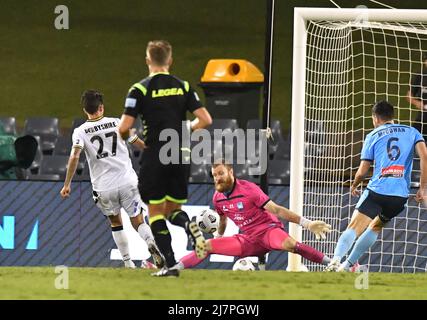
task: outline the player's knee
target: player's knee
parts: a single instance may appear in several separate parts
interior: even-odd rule
[[[119,214],[117,215],[112,215],[108,216],[108,217],[110,221],[111,226],[114,227],[123,225],[122,224],[122,222]]]
[[[134,229],[137,231],[139,226],[143,223],[144,223],[142,214],[140,214],[134,217],[130,218],[131,223]]]
[[[366,229],[369,223],[364,222],[366,221],[361,221],[357,219],[356,219],[352,221],[351,222],[348,227],[348,229],[353,229],[355,232],[356,233],[356,237],[359,237]]]
[[[289,237],[283,241],[282,246],[283,250],[290,252],[294,252],[295,251],[295,247],[297,242],[293,238]]]

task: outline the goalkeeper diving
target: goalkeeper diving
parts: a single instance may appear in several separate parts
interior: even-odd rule
[[[295,253],[313,262],[326,265],[331,261],[329,257],[315,249],[294,239],[285,232],[283,224],[278,218],[279,217],[290,222],[298,224],[314,233],[317,239],[325,239],[327,233],[330,232],[331,226],[322,221],[311,221],[275,203],[254,183],[244,180],[234,178],[233,167],[222,159],[219,163],[215,163],[212,167],[212,172],[216,191],[213,197],[213,204],[220,217],[218,232],[216,238],[207,241],[207,254],[217,254],[240,257],[255,256],[261,256],[273,250],[280,250]],[[198,258],[193,251],[181,259],[173,268],[177,269],[192,268],[205,260]],[[227,217],[231,219],[239,228],[242,233],[227,237],[223,237],[226,227]]]

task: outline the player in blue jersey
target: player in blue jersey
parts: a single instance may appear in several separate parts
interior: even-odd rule
[[[405,207],[408,198],[414,151],[415,148],[421,160],[421,169],[420,186],[415,198],[418,202],[422,202],[427,184],[427,149],[423,138],[419,131],[406,125],[394,124],[393,120],[394,114],[394,107],[386,101],[380,101],[373,106],[372,113],[372,118],[375,129],[367,135],[363,145],[361,156],[361,162],[351,188],[351,195],[359,196],[360,192],[357,188],[367,174],[372,163],[374,163],[374,171],[371,179],[357,204],[350,223],[339,239],[336,245],[333,259],[325,271],[353,271],[357,265],[358,260],[374,243],[385,224],[400,213]],[[347,254],[357,237],[358,239],[346,261],[340,264],[342,257]]]

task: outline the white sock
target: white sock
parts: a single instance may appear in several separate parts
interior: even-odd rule
[[[151,228],[145,223],[143,223],[138,226],[138,230],[137,230],[141,238],[148,243],[154,241],[154,237],[152,233]]]
[[[125,231],[124,231],[122,226],[120,227],[113,227],[112,234],[114,240],[121,254],[123,261],[127,261],[130,260],[129,248],[128,241]]]

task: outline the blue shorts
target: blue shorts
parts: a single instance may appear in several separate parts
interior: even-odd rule
[[[389,196],[376,193],[368,189],[366,189],[361,196],[355,208],[361,213],[373,219],[378,216],[383,223],[386,223],[403,211],[407,202],[408,198],[396,196]]]

